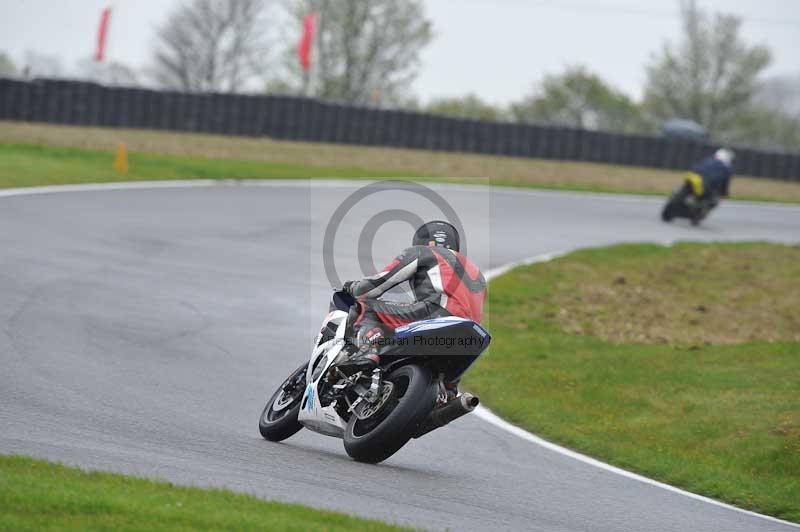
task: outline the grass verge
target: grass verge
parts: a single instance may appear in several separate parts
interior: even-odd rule
[[[208,179],[244,179],[343,178],[353,179],[383,177],[419,177],[389,172],[379,172],[347,167],[325,167],[284,163],[264,163],[253,161],[233,159],[218,159],[133,152],[129,154],[129,172],[124,175],[116,173],[112,167],[114,154],[106,151],[34,145],[0,144],[0,188],[63,184],[153,180]]]
[[[64,530],[275,530],[296,531],[317,530],[332,531],[369,530],[375,531],[406,530],[376,521],[361,519],[334,512],[318,510],[302,506],[270,502],[224,490],[178,487],[168,483],[151,481],[115,474],[86,471],[25,457],[0,455],[0,529],[17,531]]]
[[[800,521],[800,342],[784,340],[800,334],[800,248],[751,243],[747,244],[680,244],[669,248],[655,245],[624,245],[580,251],[548,263],[519,268],[491,282],[488,323],[495,339],[491,351],[468,375],[465,384],[501,416],[544,437],[613,464],[689,490],[792,521]],[[747,285],[766,286],[775,284],[794,304],[774,342],[754,340],[752,329],[735,344],[718,342],[717,320],[696,308],[728,307],[736,311],[724,315],[736,323],[762,322],[761,338],[770,338],[769,318],[776,318],[771,289],[748,291],[744,302],[737,302],[737,292]],[[573,333],[575,309],[600,304],[604,290],[611,305],[583,313],[576,321],[593,334]],[[618,330],[648,331],[659,326],[658,334],[633,342]],[[642,291],[655,296],[663,288],[663,296],[640,302]],[[586,286],[594,287],[592,302],[584,299]],[[687,339],[683,333],[686,328],[702,331]],[[678,316],[661,321],[657,314]]]
[[[0,144],[49,146],[103,152],[105,156],[100,165],[72,175],[69,182],[88,182],[86,174],[93,173],[93,180],[120,180],[110,169],[117,142],[124,142],[135,157],[147,161],[152,156],[158,155],[182,163],[184,170],[180,177],[207,177],[211,171],[216,176],[257,178],[272,177],[424,177],[426,181],[485,184],[569,190],[665,195],[679,183],[682,172],[612,165],[402,149],[281,141],[264,138],[238,137],[153,131],[63,126],[0,121]],[[800,184],[766,179],[736,177],[731,192],[735,199],[800,202]],[[47,184],[65,182],[54,159],[28,160],[28,184]],[[3,170],[0,176],[0,186],[17,186],[20,178]],[[144,178],[133,163],[130,179],[159,179],[158,175]],[[190,161],[195,162],[191,169],[186,167]],[[77,159],[81,152],[74,152]]]

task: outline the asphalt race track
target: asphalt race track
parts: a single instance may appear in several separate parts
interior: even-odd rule
[[[339,440],[303,431],[280,445],[262,440],[256,424],[266,398],[290,371],[307,360],[314,330],[327,311],[328,283],[321,272],[321,237],[332,211],[348,194],[365,183],[274,182],[270,183],[61,192],[0,198],[0,452],[27,454],[76,465],[164,479],[183,484],[226,487],[272,499],[307,504],[430,529],[580,531],[724,531],[797,530],[789,525],[714,505],[609,472],[525,441],[471,415],[414,442],[383,464],[374,467],[350,461]],[[796,243],[800,238],[800,207],[726,202],[700,228],[658,220],[663,199],[472,187],[435,187],[459,213],[467,233],[468,253],[486,270],[533,255],[623,241],[728,240],[770,240]],[[335,241],[340,278],[359,276],[355,245],[366,217],[377,211],[401,207],[426,216],[442,217],[424,198],[408,198],[408,192],[385,192],[362,201],[341,224]],[[379,229],[373,249],[379,267],[409,243],[411,231],[405,223],[392,222]]]

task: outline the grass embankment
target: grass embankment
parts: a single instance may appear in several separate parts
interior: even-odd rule
[[[108,473],[90,472],[23,457],[0,455],[0,529],[17,531],[62,530],[282,530],[300,531],[313,530],[338,531],[361,530],[387,531],[404,529],[375,521],[361,519],[334,512],[317,510],[301,506],[264,501],[251,496],[236,494],[228,491],[178,487],[168,483],[156,482]]]
[[[542,436],[611,463],[695,492],[794,521],[800,521],[800,268],[800,247],[750,243],[734,244],[625,245],[580,251],[548,263],[518,268],[492,282],[488,309],[493,341],[491,352],[468,374],[466,385],[503,417]]]
[[[591,191],[652,194],[666,194],[676,186],[682,177],[681,172],[611,165],[399,149],[281,141],[264,138],[237,137],[152,131],[60,126],[0,121],[0,144],[26,145],[13,167],[2,162],[12,148],[0,153],[0,187],[119,180],[110,167],[117,142],[124,142],[132,154],[131,172],[126,179],[140,179],[309,177],[400,177],[423,178],[428,181],[468,183]],[[737,176],[732,189],[733,198],[793,202],[800,202],[800,184]],[[95,150],[90,158],[86,152],[75,150],[60,151],[56,157],[46,150],[36,154],[30,151],[32,145]],[[72,165],[69,178],[64,177],[59,164]],[[92,158],[100,152],[105,153],[105,158]],[[79,165],[83,163],[89,165],[83,173]]]

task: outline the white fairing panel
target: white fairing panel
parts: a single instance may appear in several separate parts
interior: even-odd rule
[[[315,346],[310,359],[307,372],[307,386],[301,404],[301,409],[298,415],[298,421],[307,428],[313,431],[331,436],[342,437],[347,423],[342,419],[331,405],[323,407],[319,399],[318,386],[321,379],[325,377],[332,363],[336,360],[344,345],[344,335],[347,323],[347,313],[337,310],[328,314],[322,324],[321,330],[325,330],[326,326],[330,323],[337,325],[335,337],[321,344]],[[322,370],[317,372],[317,380],[312,380],[314,367],[319,359]]]

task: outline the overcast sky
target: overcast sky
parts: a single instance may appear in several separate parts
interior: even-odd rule
[[[423,101],[434,97],[475,93],[491,102],[505,104],[527,92],[544,74],[561,72],[566,65],[583,64],[633,96],[639,97],[644,80],[644,65],[666,40],[679,38],[678,0],[643,1],[639,0],[427,0],[427,12],[434,25],[436,37],[422,55],[422,68],[413,89]],[[16,63],[22,63],[27,50],[60,57],[66,70],[74,70],[77,61],[92,55],[100,9],[109,4],[109,0],[0,0],[0,50],[8,52]],[[800,75],[800,0],[698,0],[701,7],[736,14],[744,18],[743,32],[747,41],[767,44],[775,56],[768,75]],[[140,68],[148,65],[154,46],[155,28],[182,0],[115,0],[108,47],[109,58]]]

